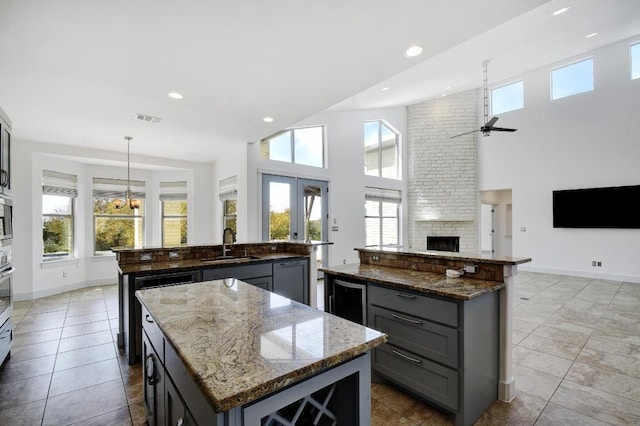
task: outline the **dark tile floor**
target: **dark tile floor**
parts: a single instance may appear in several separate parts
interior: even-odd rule
[[[517,397],[510,403],[496,401],[475,425],[640,425],[640,284],[521,272],[516,282],[513,339]],[[15,302],[14,309],[15,339],[11,357],[0,371],[0,425],[144,425],[145,419],[142,397],[142,377],[141,364],[129,366],[115,344],[118,310],[116,285],[83,289],[30,301]],[[388,385],[372,384],[372,425],[452,425],[450,419],[444,414]]]

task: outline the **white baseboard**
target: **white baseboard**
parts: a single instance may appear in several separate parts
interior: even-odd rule
[[[33,292],[19,293],[13,293],[13,300],[15,301],[34,300],[40,298],[46,297],[84,288],[106,285],[112,285],[118,283],[112,279],[96,279],[98,280],[83,281],[62,285]]]
[[[640,276],[632,276],[611,274],[595,273],[579,271],[564,270],[556,269],[533,267],[523,264],[518,265],[518,271],[522,271],[542,273],[570,276],[585,278],[600,279],[604,280],[619,281],[638,283],[640,283]]]

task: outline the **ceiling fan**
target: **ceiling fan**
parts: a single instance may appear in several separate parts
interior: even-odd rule
[[[477,132],[482,132],[483,136],[489,136],[491,131],[512,132],[518,131],[516,130],[518,129],[497,127],[494,126],[497,121],[500,118],[495,116],[488,120],[488,88],[487,69],[488,61],[483,61],[484,75],[484,124],[478,129],[453,136],[450,138],[453,138]]]

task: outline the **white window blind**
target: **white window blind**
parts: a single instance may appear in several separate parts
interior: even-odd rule
[[[399,203],[401,200],[401,191],[397,190],[381,188],[369,187],[365,187],[365,200]]]
[[[107,178],[103,178],[93,177],[93,197],[98,198],[124,198],[128,183],[127,180]],[[145,181],[130,181],[130,186],[132,193],[132,197],[135,199],[145,199]]]
[[[176,181],[174,182],[160,182],[160,190],[159,197],[160,201],[181,200],[187,200],[187,181]]]
[[[219,181],[219,197],[221,201],[237,199],[237,176],[234,175],[228,178]]]
[[[77,176],[70,174],[47,170],[43,170],[42,189],[44,195],[66,196],[67,197],[76,198],[78,194],[77,185]]]

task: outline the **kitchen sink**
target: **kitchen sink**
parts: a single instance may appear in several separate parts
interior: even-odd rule
[[[255,256],[218,256],[216,257],[202,260],[203,263],[214,263],[212,264],[221,263],[231,263],[239,261],[245,261],[259,259],[259,257]]]

